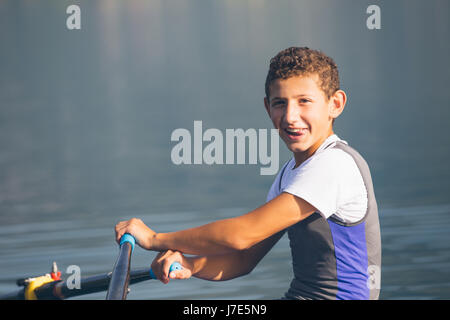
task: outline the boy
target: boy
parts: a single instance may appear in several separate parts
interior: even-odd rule
[[[283,166],[271,187],[264,205],[241,216],[217,221],[198,227],[171,233],[155,233],[138,218],[116,224],[116,241],[125,233],[133,234],[140,246],[149,250],[161,251],[152,263],[152,268],[159,279],[165,283],[171,278],[183,279],[191,276],[211,280],[227,280],[249,273],[287,230],[292,251],[294,278],[284,298],[291,299],[378,299],[381,258],[381,243],[377,207],[369,169],[363,158],[344,141],[338,138],[333,132],[333,121],[342,113],[347,99],[345,92],[339,89],[339,79],[337,67],[333,60],[322,53],[308,48],[291,47],[278,53],[271,61],[265,85],[266,96],[264,100],[265,109],[289,150],[293,152],[293,158]],[[185,269],[168,274],[169,266],[175,261],[180,262]],[[197,255],[193,257],[185,257],[182,253]]]

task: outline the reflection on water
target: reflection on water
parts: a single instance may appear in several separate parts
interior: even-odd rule
[[[383,244],[383,259],[382,298],[389,299],[448,299],[450,295],[450,246],[450,205],[413,207],[390,209],[382,210],[381,215],[382,238]]]
[[[448,83],[450,46],[449,3],[444,1],[395,1],[382,4],[382,30],[367,31],[364,23],[366,3],[350,1],[226,1],[135,1],[131,3],[110,0],[80,2],[82,13],[82,29],[73,33],[64,27],[68,1],[46,2],[0,1],[0,181],[0,293],[14,289],[13,279],[46,271],[55,259],[62,269],[76,263],[86,275],[110,271],[118,248],[113,241],[113,227],[117,221],[135,216],[141,217],[160,231],[171,231],[246,212],[262,203],[274,177],[259,175],[259,165],[209,166],[176,166],[170,161],[171,133],[177,128],[192,128],[194,120],[202,120],[205,128],[270,128],[271,124],[263,108],[264,82],[269,59],[281,49],[294,45],[321,49],[333,57],[340,67],[343,89],[347,91],[349,99],[345,112],[336,122],[336,133],[361,152],[370,165],[381,214],[383,253],[382,298],[449,298],[449,241],[450,137],[447,132],[450,116]],[[283,238],[251,275],[224,283],[195,280],[175,282],[167,286],[155,282],[135,285],[130,295],[131,299],[184,298],[279,298],[289,285],[291,272],[287,238]],[[132,263],[137,267],[148,265],[154,255],[137,249]],[[280,161],[286,161],[290,155],[280,143]],[[102,299],[105,295],[95,294],[88,298]]]

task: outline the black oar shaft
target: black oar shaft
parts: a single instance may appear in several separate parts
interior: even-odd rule
[[[79,287],[73,287],[73,285],[69,285],[67,281],[62,281],[52,282],[44,285],[36,289],[35,290],[36,297],[40,300],[59,299],[64,299],[68,298],[107,290],[111,277],[111,273],[107,273],[109,274],[98,275],[82,278],[81,278]]]
[[[36,289],[35,290],[36,297],[40,300],[46,300],[65,299],[82,295],[105,291],[108,289],[112,273],[108,273],[99,275],[95,275],[81,278],[79,287],[73,287],[73,285],[68,285],[67,280],[63,281],[58,281],[47,283]],[[152,279],[156,279],[148,268],[143,268],[130,271],[129,284],[133,284]],[[0,296],[0,300],[25,300],[24,292],[24,288],[22,288],[13,292],[6,294]],[[181,269],[181,265],[176,262],[171,266],[170,271]]]
[[[125,300],[128,293],[128,289],[130,269],[131,257],[135,240],[131,235],[125,234],[122,238],[119,251],[119,254],[113,269],[111,279],[106,297],[106,300]]]
[[[108,290],[111,280],[112,273],[111,273],[86,277],[81,279],[79,288],[74,288],[68,285],[66,281],[62,281],[46,284],[34,291],[39,300],[60,299],[65,299],[73,297],[92,293],[101,292]],[[152,279],[149,272],[149,269],[139,269],[130,271],[129,284],[133,284]],[[17,295],[11,294],[11,299],[17,299]]]

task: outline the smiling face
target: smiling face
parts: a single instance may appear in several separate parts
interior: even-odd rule
[[[297,166],[311,156],[329,136],[333,134],[333,130],[332,125],[333,119],[337,118],[343,110],[346,99],[345,93],[341,90],[336,91],[328,100],[323,90],[318,85],[318,76],[314,74],[312,75],[303,75],[290,77],[286,79],[277,79],[272,82],[270,86],[270,94],[269,99],[264,99],[266,109],[274,125],[274,127],[278,129],[280,136],[287,146],[294,154]]]

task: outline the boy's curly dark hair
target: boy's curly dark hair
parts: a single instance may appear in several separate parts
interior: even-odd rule
[[[305,47],[290,47],[280,52],[270,60],[270,67],[266,78],[265,87],[266,98],[269,99],[270,91],[270,86],[273,81],[277,79],[286,79],[294,76],[303,75],[308,75],[317,74],[319,78],[319,87],[323,90],[328,100],[340,87],[338,70],[337,66],[333,59],[327,56],[322,52]]]

